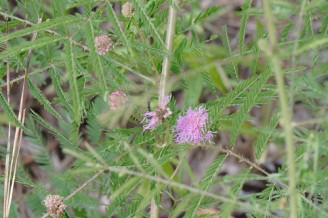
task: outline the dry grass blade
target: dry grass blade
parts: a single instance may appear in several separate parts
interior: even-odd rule
[[[7,149],[6,163],[5,170],[6,174],[5,174],[4,207],[4,217],[9,217],[9,215],[11,204],[15,178],[17,167],[17,162],[19,157],[20,145],[21,147],[22,129],[16,127],[13,146],[10,164],[10,169],[9,166],[9,159],[10,145],[10,141]],[[28,54],[26,66],[25,70],[24,79],[21,95],[19,108],[18,119],[20,122],[24,122],[25,118],[25,111],[24,107],[25,99],[25,91],[26,83],[31,56],[33,51],[30,49]],[[35,41],[38,33],[34,33],[31,41]],[[8,70],[9,57],[7,57],[7,75],[9,75]],[[7,85],[10,86],[9,81],[7,77]],[[41,23],[41,18],[38,23]],[[9,47],[7,44],[7,50]],[[8,142],[10,139],[8,137]]]
[[[8,167],[6,166],[9,166],[9,157],[11,145],[11,123],[12,122],[8,121],[8,127],[7,146],[5,168],[5,174],[4,193],[4,202],[3,206],[4,210],[4,214],[7,214],[6,207],[7,209],[7,204],[6,198],[7,200],[8,186]],[[10,105],[10,86],[9,81],[10,83],[10,60],[8,55],[7,57],[7,65],[6,63],[7,71],[7,97],[8,105]],[[8,23],[8,17],[6,20],[6,34],[7,36],[9,32]],[[9,43],[7,40],[6,44],[6,48],[9,49]]]
[[[14,158],[15,162],[14,164],[14,168],[13,177],[11,183],[9,196],[8,207],[8,214],[9,212],[12,199],[14,185],[16,174],[17,165],[19,157],[20,149],[22,141],[23,130],[20,129],[19,134],[18,141],[18,145],[16,158]],[[24,108],[22,119],[20,120],[23,125],[24,125],[25,119],[26,110]]]

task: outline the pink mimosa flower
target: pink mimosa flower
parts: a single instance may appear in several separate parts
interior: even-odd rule
[[[102,35],[94,38],[96,46],[98,49],[98,54],[101,55],[106,55],[106,53],[108,53],[111,49],[112,51],[113,46],[113,42],[112,41],[109,37],[105,35]]]
[[[188,110],[186,115],[184,116],[180,116],[177,122],[177,124],[174,130],[175,133],[176,131],[175,139],[176,143],[181,144],[187,143],[190,144],[196,144],[205,143],[206,141],[210,141],[213,136],[213,132],[211,131],[206,130],[206,132],[204,132],[206,128],[206,124],[208,121],[208,114],[206,109],[202,107],[200,107],[194,110],[190,108]]]
[[[115,110],[120,107],[125,105],[128,99],[127,100],[127,96],[126,93],[120,90],[116,91],[115,91],[110,94],[109,98],[111,106],[110,107],[111,110]]]
[[[166,96],[156,109],[156,111],[154,111],[146,112],[144,115],[145,117],[143,121],[142,122],[146,121],[147,123],[148,124],[144,126],[144,131],[149,129],[150,130],[152,131],[158,126],[166,119],[172,115],[172,113],[169,107],[167,107],[167,105],[171,99],[171,96]]]

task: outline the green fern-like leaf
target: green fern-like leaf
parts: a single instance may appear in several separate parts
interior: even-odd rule
[[[72,96],[73,108],[73,114],[75,122],[79,124],[81,121],[82,111],[80,97],[77,82],[77,75],[75,61],[73,49],[71,41],[67,42],[65,47],[66,53],[66,67],[68,72],[70,87]]]
[[[155,39],[155,41],[159,43],[164,49],[165,47],[165,45],[163,41],[161,36],[159,34],[156,27],[154,25],[150,19],[148,15],[145,10],[143,5],[140,4],[142,4],[141,1],[137,0],[133,0],[137,14],[142,20],[144,23],[148,28],[151,33]]]
[[[252,0],[247,0],[243,3],[242,8],[242,16],[241,20],[239,38],[239,52],[243,54],[244,46],[245,35],[247,23],[249,16],[247,12],[247,8],[248,10],[252,2]]]
[[[253,76],[253,77],[247,80],[242,82],[236,87],[231,91],[220,99],[218,102],[212,103],[208,105],[210,108],[210,114],[211,118],[213,121],[213,125],[216,125],[216,123],[221,116],[225,109],[229,106],[238,98],[249,88],[255,84],[258,78],[257,76]]]
[[[73,146],[67,138],[60,132],[54,127],[42,118],[42,117],[32,110],[31,110],[33,118],[42,126],[49,130],[60,142],[63,146],[72,147],[74,147]]]
[[[126,48],[130,48],[130,44],[120,25],[119,22],[119,21],[110,3],[107,3],[107,9],[108,15],[110,20],[114,26],[117,34],[120,39],[122,39],[123,42],[126,47]]]
[[[0,38],[0,43],[7,42],[5,41],[20,37],[38,32],[49,30],[53,28],[57,28],[60,26],[64,26],[71,23],[75,23],[80,21],[83,20],[81,17],[73,16],[62,16],[64,17],[59,17],[45,22],[43,23],[37,24],[31,27],[20,30],[7,35]]]
[[[57,94],[60,100],[62,105],[70,112],[73,114],[73,109],[67,98],[64,93],[60,85],[60,83],[58,75],[56,71],[55,67],[53,67],[50,72],[51,80],[52,78],[52,83]]]
[[[225,26],[223,26],[222,31],[222,39],[225,50],[225,51],[227,58],[229,58],[233,56],[232,51],[230,44],[230,43],[227,32],[227,27]],[[238,69],[233,61],[229,64],[228,65],[226,69],[230,76],[231,75],[234,80],[238,81],[239,77],[238,76]]]
[[[62,119],[60,115],[57,112],[51,105],[51,104],[47,98],[46,100],[46,98],[38,88],[32,83],[30,79],[28,79],[28,82],[31,93],[34,97],[35,98],[39,101],[41,105],[43,105],[45,109],[51,113],[52,115],[58,119]]]
[[[87,26],[86,29],[86,33],[87,41],[90,51],[89,57],[93,64],[93,66],[99,80],[100,87],[103,92],[107,90],[107,86],[105,78],[106,78],[105,73],[105,72],[101,59],[98,54],[96,46],[94,42],[95,36],[96,36],[95,33],[92,21],[89,21]]]
[[[260,158],[262,154],[267,148],[268,142],[270,138],[272,135],[274,128],[278,125],[279,119],[279,113],[276,111],[274,115],[273,115],[271,119],[268,128],[269,126],[270,131],[268,132],[261,133],[258,137],[255,143],[255,146],[256,150],[255,154],[257,158]]]
[[[266,72],[259,76],[258,82],[257,82],[247,95],[243,104],[237,113],[233,120],[233,126],[231,134],[230,142],[232,147],[235,145],[239,131],[244,121],[248,115],[249,112],[255,104],[257,96],[258,96],[266,82],[270,77],[271,75],[271,71],[266,71]]]
[[[317,37],[313,39],[311,36],[310,40],[306,40],[306,43],[299,47],[296,53],[298,54],[298,55],[303,53],[309,50],[316,49],[316,48],[326,44],[328,43],[328,38],[326,37]]]
[[[17,3],[17,5],[20,9],[26,16],[27,19],[35,23],[37,23],[39,18],[42,17],[41,14],[41,1],[39,0],[30,1],[22,0],[18,0]]]
[[[213,94],[217,93],[216,92],[212,76],[211,75],[206,64],[206,58],[203,52],[199,41],[197,38],[196,33],[193,32],[193,44],[195,48],[195,51],[197,55],[200,59],[199,60],[199,64],[206,67],[205,68],[203,72],[201,72],[201,73],[203,80],[204,81],[206,85]]]
[[[202,181],[200,184],[200,189],[204,191],[208,191],[212,186],[214,183],[215,179],[218,175],[223,164],[227,156],[219,156],[213,163],[210,167],[206,172],[202,179]],[[189,206],[190,209],[188,211],[185,216],[186,217],[195,217],[196,213],[199,209],[202,202],[204,198],[204,195],[196,195],[192,200]]]
[[[0,59],[1,59],[9,55],[11,55],[15,53],[18,53],[30,50],[30,49],[34,49],[42,47],[52,43],[54,43],[62,40],[66,38],[65,37],[53,36],[51,37],[46,37],[33,41],[26,42],[14,47],[12,47],[8,50],[4,51],[0,53]]]
[[[27,131],[27,130],[18,119],[17,117],[9,105],[2,93],[0,91],[0,103],[2,106],[4,110],[5,111],[8,118],[10,120],[16,124],[18,126],[25,131]]]
[[[229,191],[229,195],[231,199],[238,199],[238,195],[243,186],[246,179],[251,169],[249,168],[245,168],[240,174],[240,175],[234,177],[234,183]],[[222,210],[220,214],[223,217],[229,217],[231,213],[232,213],[235,206],[235,205],[225,203],[221,206]]]
[[[67,1],[66,10],[68,10],[72,8],[76,8],[84,6],[93,5],[96,3],[101,2],[103,2],[103,0],[69,0]]]

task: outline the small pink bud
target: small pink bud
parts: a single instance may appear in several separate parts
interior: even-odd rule
[[[63,197],[62,197],[58,195],[48,195],[43,202],[47,209],[48,214],[53,217],[59,217],[63,215],[66,208],[66,206],[63,201]]]
[[[95,43],[98,49],[98,54],[101,55],[106,55],[106,53],[107,53],[111,50],[113,46],[113,42],[112,41],[109,37],[105,35],[100,35],[102,36],[95,37]]]
[[[134,16],[134,5],[132,3],[128,2],[124,3],[126,4],[123,4],[122,8],[122,12],[121,10],[123,16],[129,18]]]
[[[111,110],[115,110],[120,107],[126,104],[127,100],[127,96],[125,92],[118,90],[120,91],[115,91],[110,94],[109,98],[111,106],[110,107]]]

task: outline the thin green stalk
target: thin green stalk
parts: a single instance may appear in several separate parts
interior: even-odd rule
[[[306,0],[302,0],[300,11],[298,17],[299,17],[295,28],[296,35],[295,40],[293,45],[293,49],[291,61],[291,69],[294,70],[296,69],[296,60],[297,52],[299,45],[299,41],[301,34],[301,30],[303,18],[303,15],[305,10],[305,6]],[[290,88],[289,97],[291,103],[290,108],[291,111],[293,111],[294,93],[294,88],[295,82],[296,76],[295,78],[295,73],[292,73],[291,76]]]
[[[111,58],[107,57],[104,58],[111,62],[129,71],[133,73],[141,78],[142,78],[152,83],[153,84],[155,84],[155,81],[153,79],[146,76],[136,71],[129,67],[122,64]]]
[[[291,113],[289,109],[286,91],[285,92],[284,76],[281,70],[281,62],[278,57],[274,55],[271,60],[272,62],[273,68],[275,72],[278,89],[280,103],[281,107],[282,117],[282,124],[284,128],[286,145],[287,151],[287,162],[289,182],[290,206],[290,214],[292,218],[298,217],[297,208],[296,176],[295,157],[295,153],[293,135],[293,128],[291,124]]]
[[[297,122],[292,122],[291,126],[292,125],[294,127],[299,127],[303,126],[310,125],[320,124],[328,121],[328,117],[323,117],[319,118],[316,118],[303,121]]]
[[[278,88],[279,98],[282,116],[282,125],[284,129],[286,146],[287,150],[287,161],[288,175],[289,185],[290,207],[290,217],[294,218],[298,218],[297,205],[296,175],[295,158],[295,154],[293,134],[293,128],[291,124],[292,118],[291,112],[289,108],[287,94],[285,89],[284,74],[281,68],[281,61],[277,53],[277,42],[276,31],[271,10],[269,0],[264,0],[264,8],[265,14],[267,21],[267,27],[269,35],[270,43],[270,47],[268,52],[268,56],[270,56],[272,65],[275,75]]]
[[[166,47],[168,52],[172,52],[175,33],[175,29],[177,16],[177,13],[173,6],[170,6],[169,13],[168,23],[166,37]],[[161,78],[160,82],[159,95],[159,105],[162,102],[167,94],[167,89],[166,85],[169,72],[170,68],[170,61],[168,56],[166,56],[163,61]]]

